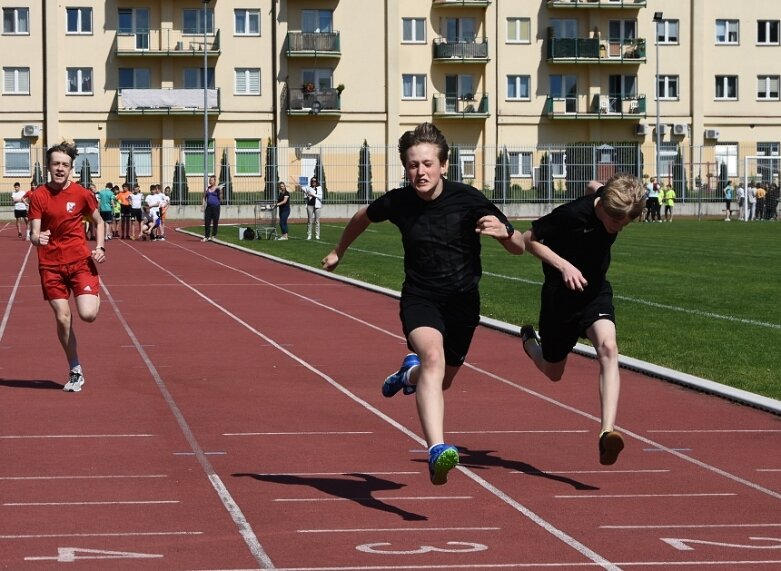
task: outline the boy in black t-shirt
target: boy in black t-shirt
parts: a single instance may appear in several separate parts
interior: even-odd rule
[[[400,299],[400,316],[408,347],[414,352],[405,357],[400,369],[385,380],[381,392],[389,398],[402,391],[406,394],[416,393],[418,412],[429,451],[429,470],[432,483],[438,486],[447,482],[447,473],[459,463],[457,447],[444,443],[444,390],[448,389],[466,357],[474,331],[479,321],[480,302],[478,286],[482,271],[480,257],[482,235],[496,238],[510,254],[523,254],[524,242],[500,210],[475,188],[443,179],[447,167],[448,145],[442,133],[433,125],[425,122],[399,139],[399,151],[410,185],[390,191],[356,213],[347,224],[337,245],[322,261],[323,269],[334,270],[350,245],[370,224],[389,220],[400,229],[403,244],[405,278]]]
[[[591,181],[586,195],[563,205],[532,223],[532,229],[524,233],[526,249],[541,260],[545,279],[542,287],[539,338],[531,325],[525,325],[520,329],[524,350],[540,371],[553,381],[560,380],[564,372],[568,355],[580,337],[587,337],[595,348],[600,369],[601,423],[599,443],[600,464],[613,465],[624,446],[622,437],[614,429],[617,410],[620,383],[612,289],[606,275],[610,262],[610,249],[620,231],[641,213],[645,205],[645,188],[635,176],[617,173],[603,187],[597,181]]]

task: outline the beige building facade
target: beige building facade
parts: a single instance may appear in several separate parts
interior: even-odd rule
[[[3,30],[1,37],[3,88],[0,97],[0,189],[31,177],[45,147],[63,140],[76,141],[97,182],[122,181],[131,150],[140,184],[171,183],[175,163],[181,162],[197,188],[205,158],[214,174],[226,156],[239,192],[263,187],[268,146],[279,149],[277,178],[298,182],[321,161],[329,170],[330,192],[354,192],[359,149],[365,140],[372,150],[374,191],[395,187],[404,177],[394,148],[401,133],[424,121],[435,122],[458,148],[461,176],[481,189],[494,186],[498,152],[507,153],[514,185],[532,188],[544,162],[567,185],[567,146],[580,143],[635,147],[644,157],[637,174],[671,176],[676,155],[685,156],[685,176],[692,187],[726,164],[729,176],[757,175],[746,156],[778,156],[781,128],[779,12],[775,2],[764,0],[351,0],[96,0],[16,0],[2,2]]]

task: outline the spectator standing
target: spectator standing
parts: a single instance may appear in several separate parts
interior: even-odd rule
[[[221,186],[217,186],[217,181],[215,176],[211,176],[207,187],[204,191],[202,203],[202,210],[204,214],[204,236],[202,241],[212,241],[217,235],[220,215],[221,197]]]
[[[130,185],[124,182],[117,196],[120,208],[120,230],[119,234],[122,239],[127,239],[131,238],[131,227],[132,209],[130,201],[131,194]]]
[[[278,208],[279,220],[281,235],[278,240],[288,240],[288,219],[291,211],[290,200],[290,194],[286,187],[286,184],[281,180],[278,185],[278,194],[277,201],[275,205]]]
[[[142,210],[144,203],[144,198],[139,186],[135,185],[133,188],[133,192],[129,198],[131,208],[130,235],[131,241],[141,237]],[[136,228],[135,234],[132,230],[132,225],[135,220]]]
[[[764,183],[757,184],[756,193],[756,219],[761,221],[765,219],[765,211],[767,191]]]
[[[309,186],[304,189],[306,199],[308,224],[307,225],[307,240],[311,240],[314,232],[315,239],[320,240],[320,211],[322,207],[323,191],[316,177],[311,177]]]
[[[673,209],[676,197],[675,189],[670,185],[668,185],[664,192],[663,200],[664,204],[664,213],[665,221],[672,222],[673,218]]]
[[[647,212],[646,217],[646,222],[652,222],[657,221],[661,222],[660,207],[660,186],[656,181],[656,177],[651,177],[649,182],[646,186],[646,194],[647,198],[646,203]]]
[[[731,181],[728,180],[724,189],[725,211],[725,221],[731,221],[731,204],[733,197],[733,189]]]
[[[111,227],[114,219],[114,213],[113,213],[115,201],[116,201],[112,183],[107,183],[107,185],[98,192],[98,201],[100,214],[104,227],[104,235],[106,240],[112,240],[112,235]]]
[[[90,323],[97,318],[100,306],[99,290],[100,284],[96,264],[105,262],[104,230],[95,193],[70,180],[77,152],[75,145],[63,143],[47,149],[46,164],[50,181],[36,190],[30,199],[31,242],[37,249],[43,296],[53,310],[57,326],[57,334],[69,364],[69,377],[63,388],[67,392],[80,392],[85,380],[77,349],[77,341],[73,327],[69,296],[73,293],[78,314],[81,320]],[[82,217],[90,215],[96,226],[96,246],[91,252],[88,247],[82,228]]]
[[[757,200],[756,193],[756,186],[753,182],[749,184],[747,191],[747,220],[750,221],[754,220],[756,216],[756,204]]]
[[[741,221],[745,219],[744,217],[746,212],[746,191],[744,187],[742,182],[739,182],[736,193],[737,197],[739,210],[738,215]]]
[[[28,197],[29,191],[22,191],[19,182],[15,182],[13,186],[12,197],[11,195],[14,207],[14,215],[19,240],[20,239],[24,240],[28,235]],[[22,230],[22,222],[24,225],[24,233]]]
[[[162,240],[165,240],[165,224],[167,216],[167,212],[170,204],[170,194],[171,190],[170,186],[166,186],[163,192],[159,193],[160,199],[160,219],[159,230],[160,234],[159,238]]]

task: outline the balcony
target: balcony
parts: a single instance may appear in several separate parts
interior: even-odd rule
[[[433,6],[440,8],[455,8],[470,7],[483,8],[487,7],[491,4],[491,0],[433,0]]]
[[[203,56],[205,48],[207,57],[216,57],[220,55],[220,34],[218,29],[213,35],[207,35],[205,45],[203,36],[193,32],[186,33],[181,30],[167,29],[130,33],[117,32],[114,53],[119,57],[130,57],[145,56],[162,57],[166,56],[183,57]]]
[[[292,116],[297,115],[311,115],[340,116],[341,110],[339,92],[334,88],[326,88],[316,89],[311,91],[303,88],[286,88],[287,114]]]
[[[644,39],[620,40],[601,40],[597,38],[550,38],[547,43],[547,60],[552,63],[580,63],[633,64],[644,63],[646,59],[646,43]]]
[[[544,113],[551,119],[637,119],[646,117],[646,100],[645,95],[629,96],[620,96],[597,94],[580,94],[570,97],[557,97],[547,96]]]
[[[433,113],[435,117],[443,118],[476,119],[481,120],[490,117],[488,95],[484,93],[480,98],[479,102],[470,94],[460,97],[438,93],[433,95]]]
[[[433,43],[433,58],[436,63],[485,63],[489,61],[488,52],[488,43],[486,38],[469,40],[453,41],[449,41],[444,38],[436,38]]]
[[[183,88],[162,88],[160,89],[123,89],[119,92],[117,110],[118,115],[204,115],[204,90],[200,88],[191,89]],[[219,89],[206,89],[206,112],[210,115],[220,114],[220,94]]]
[[[547,6],[550,8],[610,8],[614,9],[618,8],[631,9],[646,7],[648,0],[547,0]]]
[[[289,57],[301,58],[306,57],[328,57],[337,58],[341,57],[340,44],[340,36],[339,32],[311,32],[289,31],[287,35],[287,42],[286,55]]]

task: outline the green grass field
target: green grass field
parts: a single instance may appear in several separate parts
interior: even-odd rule
[[[633,224],[622,232],[613,248],[613,259],[609,275],[614,288],[620,349],[622,354],[776,399],[781,399],[781,222],[758,222],[677,220],[670,224]],[[492,239],[483,239],[482,315],[519,325],[528,322],[537,325],[542,274],[540,262],[530,255],[510,256]],[[352,245],[336,273],[399,291],[403,278],[402,251],[398,231],[389,223],[373,225]],[[305,225],[291,224],[289,241],[240,241],[241,245],[315,267],[337,241],[344,223],[324,223],[321,241],[304,241]],[[220,239],[239,243],[236,228],[221,226]],[[530,221],[515,222],[519,230],[529,229]]]

